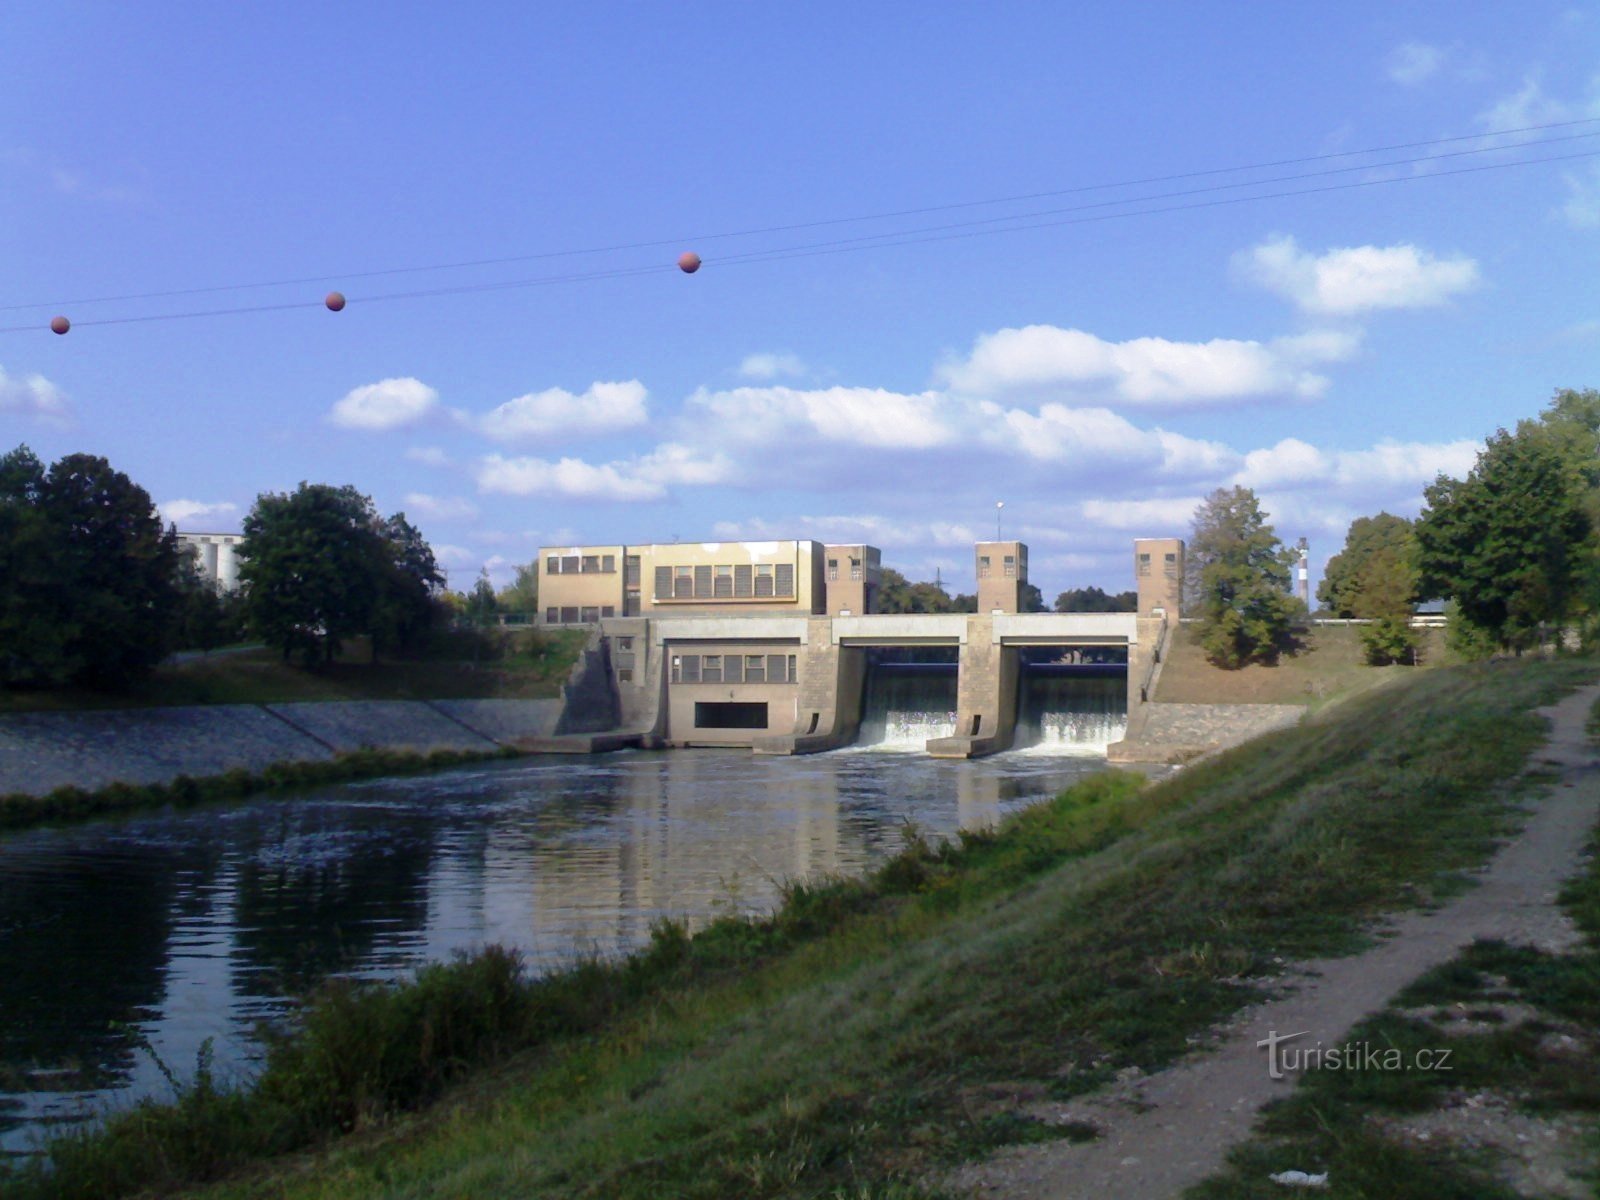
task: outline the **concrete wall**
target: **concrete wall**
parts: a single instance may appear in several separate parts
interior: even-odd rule
[[[807,635],[799,655],[798,715],[792,733],[758,738],[752,744],[757,753],[780,754],[803,754],[838,748],[855,741],[861,717],[866,665],[865,650],[837,644],[833,632],[838,623],[825,618],[809,621]]]
[[[792,641],[762,643],[749,641],[731,642],[697,641],[691,644],[668,643],[663,657],[666,674],[667,714],[665,737],[668,744],[678,746],[752,746],[758,737],[792,733],[797,723],[799,683],[779,682],[673,681],[673,662],[687,655],[698,656],[703,670],[705,658],[715,656],[725,664],[731,658],[761,657],[764,674],[770,664],[765,660],[771,655],[779,656],[786,664],[791,657],[798,673],[801,646]],[[761,728],[726,728],[700,725],[695,718],[698,703],[764,703],[767,707],[767,723]]]
[[[432,702],[342,702],[264,706],[246,705],[202,706],[67,713],[24,713],[0,715],[0,794],[17,792],[39,796],[64,785],[94,790],[117,781],[133,784],[167,783],[181,774],[197,778],[222,774],[236,767],[257,772],[277,762],[328,761],[337,751],[365,747],[426,751],[442,748],[487,750],[552,730],[561,702],[553,700],[467,700]]]
[[[1019,672],[1018,651],[998,641],[993,628],[995,618],[981,614],[968,617],[968,639],[960,649],[956,733],[950,737],[929,740],[928,753],[935,757],[975,758],[1009,748],[1014,735]]]

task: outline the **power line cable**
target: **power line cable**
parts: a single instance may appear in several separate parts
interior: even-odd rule
[[[990,224],[994,221],[940,226],[763,250],[712,261],[713,265],[746,265],[870,249],[922,244],[1232,205],[1241,203],[1410,182],[1600,156],[1600,149],[1569,154],[1520,159],[1438,171],[1207,200],[1151,208],[1065,217],[1055,220],[1009,225],[1002,228],[971,228],[971,224]],[[669,263],[647,266],[359,296],[354,298],[363,304],[377,302],[514,289],[674,272],[678,269]],[[320,307],[324,303],[318,300],[75,321],[74,327],[129,324]],[[1098,204],[1003,218],[1014,221],[1065,211],[1079,213]],[[1447,155],[1391,162],[1363,169],[1380,169],[1451,156]],[[0,333],[40,331],[37,324],[0,327]],[[1139,204],[1167,197],[1155,196],[1116,202],[1124,204]],[[1317,177],[1339,172],[1317,172],[1285,179]]]
[[[1600,124],[1600,118],[1584,118],[1471,134],[1219,168],[1168,174],[1110,183],[1090,184],[1008,196],[712,233],[672,239],[658,239],[578,249],[552,251],[335,274],[323,274],[275,280],[82,298],[38,303],[0,305],[0,312],[75,306],[207,294],[460,269],[708,242],[879,220],[885,220],[1076,194],[1285,167],[1420,148]],[[1486,152],[1507,147],[1491,146],[1467,153]],[[1338,170],[1364,169],[1359,165]]]

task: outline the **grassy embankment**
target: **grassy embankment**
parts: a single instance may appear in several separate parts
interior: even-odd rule
[[[1292,655],[1284,655],[1275,666],[1251,665],[1235,671],[1221,671],[1206,662],[1192,625],[1179,625],[1172,636],[1154,700],[1167,703],[1271,704],[1303,704],[1313,711],[1371,688],[1403,678],[1415,669],[1404,666],[1373,667],[1366,665],[1358,626],[1308,625],[1301,633],[1302,650]],[[1446,646],[1444,629],[1421,629],[1420,663],[1427,667],[1454,665],[1459,661]]]
[[[371,663],[367,639],[351,639],[333,664],[310,669],[284,662],[279,654],[266,649],[224,652],[161,665],[148,680],[121,691],[94,691],[78,688],[11,690],[0,688],[0,712],[49,711],[189,705],[287,703],[301,701],[466,699],[483,698],[535,699],[557,696],[587,636],[579,630],[527,631],[506,634],[505,645],[479,654],[475,635],[440,634],[423,653]]]
[[[128,692],[87,692],[80,690],[0,691],[0,711],[67,711],[183,705],[286,703],[300,701],[540,698],[557,696],[586,639],[581,631],[530,632],[510,636],[494,656],[477,662],[461,655],[476,644],[474,638],[437,637],[428,652],[409,659],[371,663],[365,647],[353,642],[335,664],[311,670],[282,662],[281,656],[262,650],[200,658],[160,667],[152,678]],[[68,786],[43,795],[0,794],[0,829],[171,805],[184,806],[377,776],[407,774],[515,754],[511,750],[486,752],[442,750],[428,754],[371,748],[339,756],[331,761],[275,764],[259,771],[233,770],[221,776],[197,778],[181,775],[168,783],[135,785],[122,782],[91,790]]]
[[[1387,1200],[1515,1200],[1519,1195],[1589,1195],[1600,1183],[1600,835],[1597,831],[1586,870],[1564,888],[1560,900],[1585,940],[1567,953],[1482,940],[1408,987],[1383,1011],[1353,1029],[1345,1042],[1393,1049],[1403,1064],[1415,1064],[1420,1051],[1431,1066],[1446,1049],[1445,1069],[1335,1070],[1308,1072],[1291,1098],[1267,1110],[1253,1139],[1231,1152],[1229,1170],[1190,1192],[1196,1200],[1251,1200],[1284,1194],[1268,1176],[1291,1169],[1329,1176],[1323,1195],[1331,1198],[1383,1197]],[[1589,721],[1591,739],[1600,742],[1599,704]]]
[[[227,1175],[202,1193],[210,1197],[537,1196],[630,1197],[929,1197],[928,1172],[1008,1142],[1086,1135],[1031,1118],[1028,1102],[1089,1092],[1130,1066],[1153,1071],[1183,1054],[1224,1016],[1255,997],[1285,959],[1357,949],[1366,917],[1451,894],[1515,822],[1516,774],[1545,731],[1530,709],[1598,672],[1593,662],[1495,663],[1420,674],[1145,788],[1128,775],[1102,775],[990,832],[938,851],[916,845],[865,881],[797,885],[771,920],[722,919],[692,939],[666,927],[642,956],[524,984],[501,955],[434,971],[415,988],[355,990],[339,985],[307,1008],[305,1031],[278,1046],[254,1092],[220,1095],[202,1079],[175,1108],[141,1107],[114,1119],[106,1133],[57,1146],[54,1177],[13,1180],[17,1197],[173,1194],[187,1182]],[[260,1158],[304,1146],[296,1158]]]

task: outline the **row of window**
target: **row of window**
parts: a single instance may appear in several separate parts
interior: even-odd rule
[[[839,578],[839,560],[835,558],[828,558],[827,563],[827,581],[832,582],[837,582]],[[853,581],[860,581],[862,577],[862,567],[860,558],[852,557],[850,561],[850,571],[849,578]]]
[[[546,563],[547,574],[592,574],[601,573],[614,574],[616,570],[615,554],[604,555],[585,555],[547,556]]]
[[[584,606],[546,607],[546,625],[593,624],[603,618],[615,617],[615,606]]]
[[[690,566],[657,566],[654,573],[655,600],[762,598],[793,598],[795,594],[795,569],[792,563],[772,564],[725,564]]]
[[[1172,552],[1166,552],[1164,556],[1165,563],[1164,572],[1168,577],[1177,577],[1177,554]],[[1138,575],[1145,576],[1150,574],[1151,554],[1141,552],[1138,556]]]
[[[792,654],[683,654],[671,657],[670,677],[671,683],[797,683],[797,656]]]

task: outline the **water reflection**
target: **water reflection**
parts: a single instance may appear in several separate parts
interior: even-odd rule
[[[983,824],[1098,767],[1096,760],[1017,754],[967,764],[902,754],[840,753],[801,759],[758,758],[740,750],[528,760],[401,780],[384,780],[217,808],[150,815],[0,838],[0,1152],[26,1150],[43,1126],[168,1087],[149,1049],[185,1077],[208,1038],[224,1071],[248,1069],[258,1021],[282,1013],[286,997],[334,971],[387,977],[490,941],[516,946],[541,970],[588,952],[613,953],[639,946],[661,916],[703,922],[720,911],[767,908],[785,878],[860,871],[898,848],[906,820],[936,837]]]

